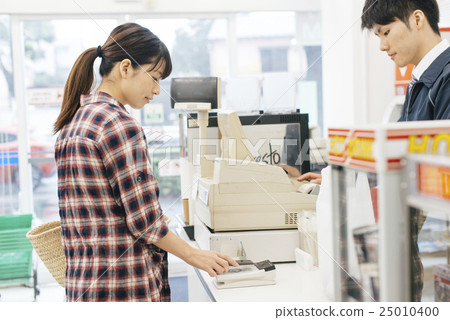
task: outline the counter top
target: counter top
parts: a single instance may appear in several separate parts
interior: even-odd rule
[[[276,284],[274,285],[219,289],[213,283],[214,279],[207,272],[194,268],[195,272],[211,301],[226,302],[263,302],[267,301],[274,302],[278,301],[291,302],[299,301],[310,302],[320,302],[331,301],[325,294],[318,269],[311,271],[305,271],[295,263],[276,263]],[[184,240],[194,247],[198,247],[195,241],[190,241],[182,228],[178,228],[177,232]]]
[[[209,276],[207,272],[196,269],[197,273],[205,288],[209,292],[208,294],[213,301],[226,302],[263,302],[267,301],[274,302],[278,301],[289,302],[301,301],[306,302],[321,302],[330,300],[324,294],[320,280],[320,275],[318,270],[310,271],[305,271],[299,267],[296,263],[285,263],[281,264],[276,264],[276,285],[248,287],[219,289],[213,283],[214,279]]]

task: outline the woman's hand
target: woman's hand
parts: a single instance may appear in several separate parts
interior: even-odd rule
[[[192,251],[188,258],[185,261],[189,264],[199,269],[206,271],[212,277],[225,272],[228,272],[230,263],[233,266],[238,267],[239,265],[231,258],[227,255],[215,251],[199,250],[201,249],[192,248]]]
[[[183,260],[187,263],[199,269],[206,271],[212,277],[225,272],[229,271],[229,264],[236,267],[239,266],[234,260],[227,255],[214,251],[201,250],[191,246],[171,231],[169,231],[165,236],[156,242],[154,244],[160,248],[175,255]]]
[[[305,174],[304,174],[297,178],[298,181],[303,181],[307,180],[313,183],[321,185],[322,175],[320,174],[310,172]]]

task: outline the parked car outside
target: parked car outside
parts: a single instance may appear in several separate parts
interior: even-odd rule
[[[17,128],[13,126],[0,128],[0,183],[5,184],[12,183],[14,187],[19,188],[18,154],[18,145]],[[49,177],[56,173],[56,165],[53,159],[48,161],[37,162],[32,164],[32,173],[33,189],[36,189],[40,185],[42,178]],[[32,159],[41,158],[54,158],[54,147],[53,143],[39,140],[30,133],[30,156]]]

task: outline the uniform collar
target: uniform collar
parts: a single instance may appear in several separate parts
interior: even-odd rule
[[[450,62],[450,47],[449,47],[439,55],[430,65],[423,73],[419,80],[424,83],[427,87],[431,87],[433,84],[443,71],[444,67]]]
[[[430,50],[422,59],[414,69],[412,73],[414,78],[416,79],[420,79],[422,75],[435,60],[438,56],[442,54],[449,46],[447,39],[445,39],[441,41]]]

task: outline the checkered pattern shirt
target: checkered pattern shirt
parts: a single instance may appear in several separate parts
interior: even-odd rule
[[[61,131],[55,145],[55,155],[58,172],[58,192],[63,244],[66,260],[65,288],[67,301],[170,301],[170,291],[168,282],[167,253],[152,244],[167,235],[168,227],[164,220],[158,199],[159,190],[150,164],[146,139],[142,128],[128,113],[122,104],[106,93],[96,92],[81,98],[81,105],[74,117]]]

